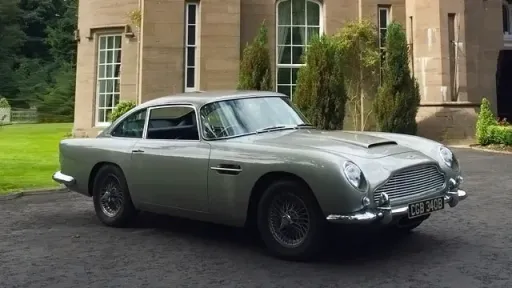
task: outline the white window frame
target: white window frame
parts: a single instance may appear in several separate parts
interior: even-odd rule
[[[319,35],[322,35],[324,32],[324,14],[322,2],[315,0],[304,0],[306,9],[305,15],[306,19],[305,25],[293,25],[293,13],[291,17],[292,25],[279,25],[279,7],[281,3],[295,0],[280,0],[276,2],[275,11],[275,32],[276,30],[275,40],[275,91],[278,91],[279,86],[290,86],[290,99],[293,99],[293,87],[297,85],[294,83],[292,77],[293,73],[290,73],[290,83],[293,84],[285,85],[280,85],[278,81],[278,74],[279,68],[295,68],[297,69],[307,64],[279,64],[279,47],[285,45],[279,45],[279,26],[301,27],[305,27],[305,39],[308,39],[308,28],[319,28]],[[307,24],[307,3],[310,2],[319,5],[319,25],[317,26]],[[304,53],[306,52],[308,45],[306,42],[305,45],[293,45],[293,35],[294,34],[290,35],[291,39],[291,47],[301,46],[305,47]],[[293,11],[293,8],[290,9]]]
[[[199,15],[200,17],[199,8],[199,3],[194,1],[189,1],[186,3],[185,16],[185,43],[184,74],[184,92],[195,92],[199,90],[199,57],[199,39],[200,41],[199,32]],[[194,86],[190,87],[187,86],[188,82],[188,69],[194,69]],[[195,40],[193,45],[189,45],[189,32],[189,27],[195,27]],[[189,23],[189,9],[191,6],[195,6],[195,23]],[[189,52],[188,54],[189,49],[194,49],[194,65],[189,65],[188,60]]]
[[[505,11],[508,17],[507,16],[508,23],[503,23],[508,27],[508,31],[503,31],[504,37],[504,39],[509,41],[512,40],[512,3],[506,0],[503,0],[502,3],[502,9],[506,9],[506,11]]]
[[[105,111],[104,116],[108,110],[113,110],[120,100],[120,91],[114,93],[116,80],[119,85],[120,85],[122,69],[122,60],[118,61],[112,57],[112,62],[108,62],[108,52],[112,52],[119,51],[121,60],[123,56],[122,50],[123,46],[122,42],[123,38],[122,33],[114,33],[110,34],[99,34],[97,40],[97,61],[96,90],[95,113],[95,127],[104,127],[109,125],[112,123],[106,119],[99,119],[101,109]],[[100,83],[103,81],[112,82],[112,87],[113,91],[109,92],[102,92]],[[111,66],[113,71],[115,71],[116,65],[119,65],[119,75],[116,77],[107,76],[107,67]],[[108,94],[113,97],[111,106],[105,106],[104,103],[100,105],[100,100],[104,94],[105,98],[105,102]],[[114,47],[108,48],[108,38],[113,38]],[[105,62],[101,63],[101,52],[105,52]],[[101,48],[101,43],[102,39],[105,39],[105,48]],[[118,39],[120,46],[119,48],[115,48],[116,39]],[[103,77],[101,77],[100,70],[104,68]],[[109,86],[105,84],[107,88]],[[117,95],[117,102],[116,100]]]
[[[385,46],[381,46],[381,32],[384,30],[387,32],[388,27],[391,22],[391,7],[387,6],[379,6],[378,9],[378,29],[379,35],[378,33],[379,41],[379,48],[382,50],[386,49],[385,48]],[[381,27],[381,11],[385,11],[386,13],[386,27]]]

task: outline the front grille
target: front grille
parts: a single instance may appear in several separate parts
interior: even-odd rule
[[[380,186],[374,193],[374,199],[375,203],[379,203],[381,193],[386,192],[388,195],[390,200],[395,200],[400,198],[428,192],[437,191],[445,187],[445,175],[434,165],[425,165],[423,166],[419,166],[404,170],[394,175],[387,180],[384,185]]]

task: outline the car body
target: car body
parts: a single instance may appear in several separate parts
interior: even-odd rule
[[[62,139],[59,146],[61,170],[52,175],[54,180],[65,185],[71,190],[93,198],[97,214],[105,224],[115,226],[125,225],[137,211],[142,210],[241,227],[252,223],[257,227],[268,248],[278,256],[290,259],[306,259],[318,251],[327,223],[374,225],[410,230],[447,205],[453,208],[468,195],[459,187],[462,181],[459,163],[451,151],[440,143],[417,136],[381,132],[325,131],[309,126],[306,119],[285,94],[257,91],[219,91],[181,94],[163,97],[140,104],[115,121],[95,138]]]

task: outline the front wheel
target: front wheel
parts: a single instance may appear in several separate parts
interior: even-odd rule
[[[100,168],[95,178],[93,188],[93,200],[96,213],[101,222],[108,226],[119,227],[126,226],[136,214],[136,210],[132,202],[124,174],[119,167],[111,165],[107,165]]]
[[[264,192],[258,206],[257,216],[258,230],[263,241],[271,253],[280,258],[291,260],[309,260],[319,252],[323,243],[326,226],[326,221],[315,198],[308,188],[301,184],[294,181],[285,180],[272,183]]]

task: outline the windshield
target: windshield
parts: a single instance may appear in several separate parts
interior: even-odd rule
[[[308,125],[305,118],[299,111],[287,98],[281,97],[256,97],[254,98],[249,98],[219,101],[204,105],[201,109],[200,116],[203,128],[203,137],[208,140],[232,137],[268,131],[299,127]]]

